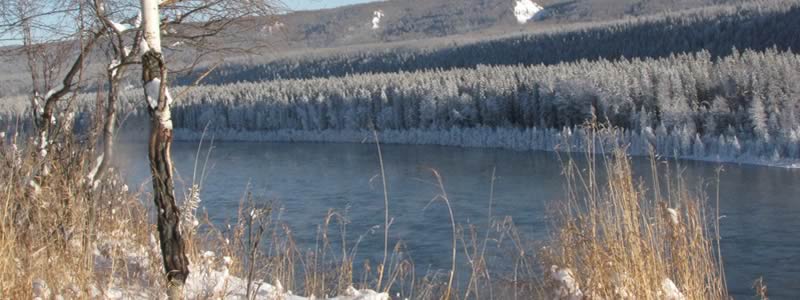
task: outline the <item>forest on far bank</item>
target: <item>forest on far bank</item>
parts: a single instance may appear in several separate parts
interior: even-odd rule
[[[290,64],[250,66],[238,71],[226,66],[214,76],[251,82],[194,86],[175,103],[172,115],[179,139],[190,139],[205,129],[233,140],[359,142],[364,132],[374,129],[386,133],[386,142],[551,150],[556,145],[573,139],[587,121],[594,120],[620,129],[620,139],[636,145],[632,151],[642,154],[650,143],[663,155],[709,159],[782,161],[800,158],[800,117],[800,58],[793,50],[800,46],[800,3],[793,1],[761,1],[735,6],[720,6],[596,26],[483,41],[472,44],[416,52],[403,50],[365,53],[354,51],[345,56],[311,56]],[[138,88],[122,93],[122,132],[136,132],[147,125],[147,117]],[[77,108],[76,129],[90,125],[95,96],[87,92]],[[1,125],[10,129],[24,119],[24,105],[5,105]],[[286,72],[297,79],[265,79],[252,74],[272,74],[279,78]]]

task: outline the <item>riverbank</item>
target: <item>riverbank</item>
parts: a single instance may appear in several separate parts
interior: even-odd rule
[[[632,133],[628,131],[605,131],[598,134],[597,139],[609,143],[596,148],[600,153],[604,149],[613,149],[612,142],[627,146],[626,153],[636,156],[648,156],[651,144],[660,156],[665,158],[763,166],[790,169],[800,169],[800,158],[784,158],[774,151],[769,155],[756,149],[764,147],[761,143],[740,140],[735,137],[724,136],[687,139],[676,135],[657,136],[647,133]],[[476,148],[494,148],[521,151],[539,151],[584,153],[587,135],[583,129],[545,130],[533,128],[524,129],[510,128],[456,128],[439,130],[385,130],[378,133],[378,138],[383,144],[431,145]],[[177,128],[175,132],[175,140],[185,142],[197,142],[203,139],[214,139],[221,142],[280,142],[284,143],[301,142],[324,143],[374,143],[373,131],[366,130],[284,130],[262,131],[219,130],[203,132]],[[796,147],[800,145],[787,145],[786,148]],[[136,139],[132,133],[125,136]]]

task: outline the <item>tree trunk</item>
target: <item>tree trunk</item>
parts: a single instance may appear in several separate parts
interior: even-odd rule
[[[170,299],[181,299],[182,289],[188,274],[188,260],[185,254],[185,245],[179,229],[180,213],[175,200],[173,176],[173,164],[170,156],[173,133],[171,119],[167,119],[169,114],[169,106],[163,81],[160,88],[163,92],[159,96],[159,105],[155,108],[150,107],[151,128],[148,146],[148,154],[153,185],[154,201],[158,211],[157,226],[159,233],[161,250],[166,274],[170,286],[168,292]],[[160,53],[151,50],[143,56],[143,82],[151,83],[165,77],[166,73]],[[146,93],[146,97],[152,97]]]
[[[170,154],[173,134],[173,129],[170,114],[170,105],[172,101],[167,88],[167,73],[161,53],[158,4],[158,0],[142,0],[142,10],[144,34],[146,43],[149,49],[143,49],[144,53],[142,57],[142,77],[145,88],[145,97],[147,101],[151,120],[151,129],[148,147],[148,152],[153,185],[154,202],[158,211],[157,226],[159,233],[163,262],[168,282],[168,288],[167,292],[169,299],[183,299],[183,287],[188,276],[188,260],[185,254],[185,244],[179,228],[180,214],[175,200],[173,176],[173,166]]]

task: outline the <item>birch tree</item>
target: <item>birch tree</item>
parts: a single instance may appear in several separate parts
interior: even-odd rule
[[[189,273],[188,267],[189,263],[185,253],[185,242],[181,235],[179,224],[180,219],[179,212],[175,199],[173,176],[173,166],[170,154],[173,131],[170,110],[170,106],[173,100],[167,86],[167,74],[162,53],[160,27],[159,0],[141,0],[142,27],[144,38],[142,61],[142,79],[144,86],[144,94],[146,99],[151,120],[151,126],[148,147],[148,154],[152,179],[154,200],[157,211],[157,225],[164,266],[168,281],[167,295],[171,299],[183,299],[183,286]]]
[[[218,49],[208,39],[233,27],[241,27],[236,21],[244,17],[273,13],[276,6],[272,1],[232,0],[210,0],[196,1],[174,0],[161,1],[157,0],[141,0],[141,30],[143,39],[139,46],[141,52],[142,78],[145,99],[150,117],[150,133],[148,143],[148,156],[152,178],[154,201],[158,212],[157,222],[163,261],[168,283],[167,295],[171,299],[182,299],[184,285],[189,273],[184,241],[180,229],[180,212],[175,200],[171,148],[173,136],[173,128],[171,110],[173,99],[168,86],[168,70],[162,50],[162,32],[170,33],[182,41],[192,44],[194,50],[215,50],[221,52],[247,49],[228,45],[223,41]],[[172,17],[162,24],[161,10],[167,10]],[[166,26],[184,24],[182,30],[168,30]],[[198,61],[194,60],[192,66]]]
[[[112,160],[113,142],[117,120],[117,101],[120,91],[120,84],[130,66],[141,64],[145,97],[151,120],[148,154],[153,181],[154,198],[158,214],[158,228],[165,270],[169,285],[169,298],[181,298],[183,285],[189,273],[184,243],[179,230],[179,212],[176,204],[170,150],[172,139],[172,124],[170,106],[173,100],[167,85],[168,70],[163,49],[183,51],[182,61],[172,65],[187,76],[204,60],[251,53],[265,46],[246,38],[235,40],[243,34],[252,34],[253,29],[268,21],[264,18],[245,18],[272,15],[283,7],[278,0],[80,0],[60,1],[10,0],[0,2],[0,38],[18,42],[19,46],[3,49],[0,54],[20,56],[27,59],[31,80],[31,116],[37,129],[37,139],[43,162],[47,151],[60,100],[71,94],[76,95],[82,91],[88,57],[101,58],[101,49],[112,50],[107,60],[93,63],[107,66],[105,75],[93,73],[88,76],[105,77],[107,81],[98,85],[101,89],[107,87],[107,100],[102,127],[104,146],[96,167],[87,177],[88,183],[94,186],[99,183]],[[198,84],[214,67],[195,77],[194,85]],[[175,96],[185,93],[188,87]],[[162,46],[164,38],[168,43]]]

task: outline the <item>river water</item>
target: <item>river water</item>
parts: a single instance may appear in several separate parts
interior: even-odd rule
[[[493,171],[495,178],[492,214],[496,216],[510,216],[526,240],[541,240],[547,237],[549,222],[545,213],[550,204],[564,198],[561,160],[554,153],[429,146],[382,145],[392,221],[389,244],[404,240],[419,272],[450,268],[451,228],[447,209],[441,201],[430,202],[440,191],[430,169],[439,170],[457,223],[486,228]],[[279,203],[281,221],[289,224],[300,249],[314,248],[318,228],[330,208],[347,215],[349,240],[360,239],[358,254],[375,261],[383,255],[384,204],[378,153],[374,144],[252,143],[225,143],[215,144],[209,158],[202,194],[202,205],[208,212],[212,222],[223,224],[235,219],[239,203],[246,191],[250,191],[259,201]],[[722,248],[730,290],[738,299],[753,296],[752,282],[762,275],[774,299],[800,296],[800,171],[747,165],[725,164],[720,179],[720,192]],[[123,145],[119,155],[131,184],[148,188],[145,145]],[[704,181],[711,192],[715,186],[715,174],[719,164],[684,160],[681,164],[688,183],[700,186]],[[198,143],[175,143],[173,155],[179,177],[185,182],[191,182]],[[649,163],[643,159],[634,159],[635,168],[647,177]]]

